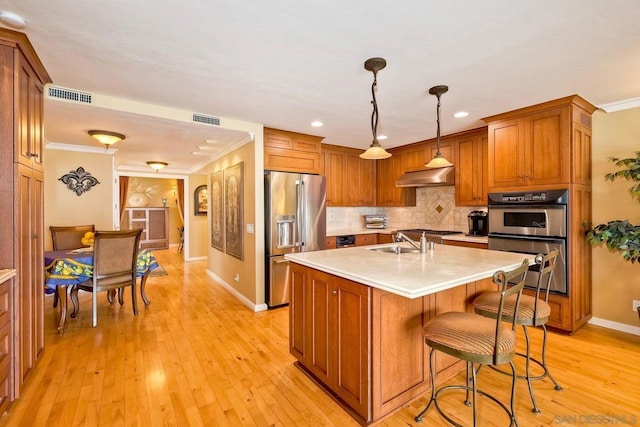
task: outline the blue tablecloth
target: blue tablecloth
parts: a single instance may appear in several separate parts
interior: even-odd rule
[[[93,268],[93,252],[79,253],[74,253],[67,250],[57,251],[45,252],[44,256],[45,266],[45,288],[47,293],[53,293],[56,286],[63,285],[69,286],[81,283],[92,278]],[[146,273],[158,268],[158,264],[152,252],[148,249],[143,249],[138,253],[137,262],[137,277],[141,277]]]

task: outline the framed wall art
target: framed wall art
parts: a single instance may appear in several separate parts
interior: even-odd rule
[[[223,186],[223,170],[211,174],[211,193],[210,197],[211,215],[211,246],[216,249],[224,252],[224,212],[223,195],[224,191]]]
[[[199,215],[207,215],[209,201],[207,187],[206,185],[200,185],[195,189],[194,194],[194,215],[198,216]]]
[[[241,260],[243,259],[243,165],[245,163],[241,162],[237,164],[229,167],[224,170],[224,195],[225,247],[226,253]]]

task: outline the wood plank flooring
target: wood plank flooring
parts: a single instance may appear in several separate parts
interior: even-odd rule
[[[175,249],[156,251],[156,256],[169,275],[149,278],[146,289],[152,304],[146,309],[139,299],[140,314],[133,317],[129,291],[125,295],[125,306],[110,306],[103,297],[99,303],[98,328],[91,328],[90,294],[81,294],[81,310],[78,319],[69,319],[64,336],[56,333],[57,312],[51,306],[51,297],[46,300],[46,348],[41,360],[22,391],[21,397],[0,420],[0,426],[347,426],[357,425],[348,414],[293,365],[294,359],[288,352],[288,308],[253,313],[205,274],[205,261],[185,263]],[[640,425],[640,337],[588,325],[571,336],[550,333],[548,359],[552,373],[565,390],[557,393],[549,380],[533,383],[541,415],[533,415],[525,382],[518,380],[517,407],[520,426]],[[484,368],[479,375],[479,387],[507,399],[510,378]],[[412,419],[428,400],[421,398],[378,424],[382,426],[405,426],[420,425]],[[507,425],[506,417],[490,404],[480,407],[481,425]],[[446,409],[466,425],[470,424],[469,410],[456,397],[443,400]],[[424,418],[423,425],[442,426],[446,424],[432,408]],[[534,345],[540,345],[541,333],[535,329],[531,334]],[[451,382],[463,382],[464,376],[460,375]]]

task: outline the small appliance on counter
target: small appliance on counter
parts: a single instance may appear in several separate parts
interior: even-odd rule
[[[364,215],[364,224],[365,228],[370,229],[385,229],[387,224],[387,219],[385,214],[376,214],[374,215]]]
[[[468,214],[469,232],[469,236],[484,236],[488,235],[488,212],[484,211],[477,210],[471,212]]]

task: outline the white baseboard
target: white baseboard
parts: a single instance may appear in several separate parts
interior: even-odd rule
[[[640,327],[630,325],[611,321],[604,319],[592,317],[587,323],[603,327],[614,330],[631,334],[640,336]]]
[[[225,281],[220,277],[208,269],[205,272],[223,287],[242,302],[246,306],[253,311],[256,312],[264,311],[268,309],[268,307],[265,303],[261,304],[255,304],[240,293],[232,286]]]

